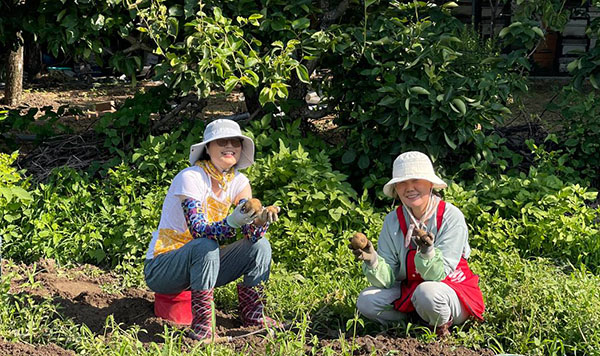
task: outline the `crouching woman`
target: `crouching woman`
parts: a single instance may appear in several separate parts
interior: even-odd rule
[[[171,184],[163,204],[159,226],[154,233],[147,252],[144,271],[146,283],[152,291],[163,294],[172,294],[191,289],[192,321],[192,337],[199,340],[213,338],[213,288],[227,284],[243,276],[243,281],[237,285],[240,315],[245,326],[272,326],[280,324],[264,314],[261,284],[269,279],[271,260],[271,247],[264,235],[270,224],[277,220],[278,208],[273,206],[258,210],[246,208],[244,201],[253,197],[248,178],[238,170],[248,167],[254,163],[254,142],[248,137],[243,135],[238,124],[230,120],[216,120],[207,125],[202,142],[191,146],[189,160],[191,166],[178,173]],[[239,231],[245,238],[236,241]],[[236,208],[229,213],[232,204]]]
[[[363,272],[372,286],[362,291],[357,299],[357,309],[366,317],[384,324],[402,320],[414,313],[433,328],[440,337],[448,336],[451,325],[462,323],[470,318],[483,321],[484,303],[478,283],[479,277],[472,273],[467,263],[470,253],[467,226],[462,213],[458,208],[433,194],[433,189],[443,189],[448,185],[436,175],[429,157],[420,152],[412,151],[401,154],[394,162],[392,179],[384,186],[383,191],[388,197],[400,199],[401,205],[386,216],[378,241],[378,248],[376,252],[370,240],[364,249],[353,249],[356,259],[363,261]]]

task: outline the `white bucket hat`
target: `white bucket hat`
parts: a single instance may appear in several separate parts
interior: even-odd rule
[[[235,121],[224,119],[218,119],[208,124],[205,129],[202,142],[192,145],[190,149],[189,161],[192,166],[199,159],[204,151],[207,144],[218,139],[231,138],[238,138],[242,139],[242,147],[241,156],[235,166],[238,169],[242,169],[251,166],[254,162],[254,155],[255,147],[252,139],[242,134],[240,127]]]
[[[394,198],[396,197],[395,184],[404,181],[414,179],[423,179],[433,183],[433,188],[440,189],[446,188],[447,184],[435,174],[432,163],[428,156],[418,151],[410,151],[400,154],[395,160],[393,164],[393,170],[392,179],[385,184],[383,188],[384,195]]]

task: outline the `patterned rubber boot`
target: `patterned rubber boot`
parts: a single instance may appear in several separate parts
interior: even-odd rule
[[[240,316],[244,326],[276,327],[280,328],[284,325],[269,317],[264,314],[263,291],[263,286],[261,285],[250,287],[245,286],[241,283],[237,285]]]
[[[196,340],[202,340],[217,337],[212,331],[213,329],[213,289],[207,290],[192,290],[191,297],[192,319],[191,325],[192,333],[190,333],[190,337]]]

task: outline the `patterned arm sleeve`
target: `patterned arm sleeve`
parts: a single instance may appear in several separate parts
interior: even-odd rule
[[[253,224],[251,224],[243,225],[241,229],[242,229],[242,233],[244,237],[248,239],[253,243],[255,243],[264,236],[269,226],[269,223],[264,224],[266,225],[261,226],[257,226]]]
[[[195,199],[187,198],[182,201],[182,207],[185,219],[190,232],[193,238],[207,238],[215,240],[221,243],[227,240],[232,240],[235,236],[235,229],[227,224],[226,219],[213,223],[209,223],[202,211],[202,203]]]

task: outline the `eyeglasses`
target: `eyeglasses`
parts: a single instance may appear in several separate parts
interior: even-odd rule
[[[218,146],[222,147],[226,147],[228,142],[229,142],[232,147],[236,147],[237,148],[242,146],[242,140],[237,138],[233,138],[229,139],[218,139],[215,141]]]

